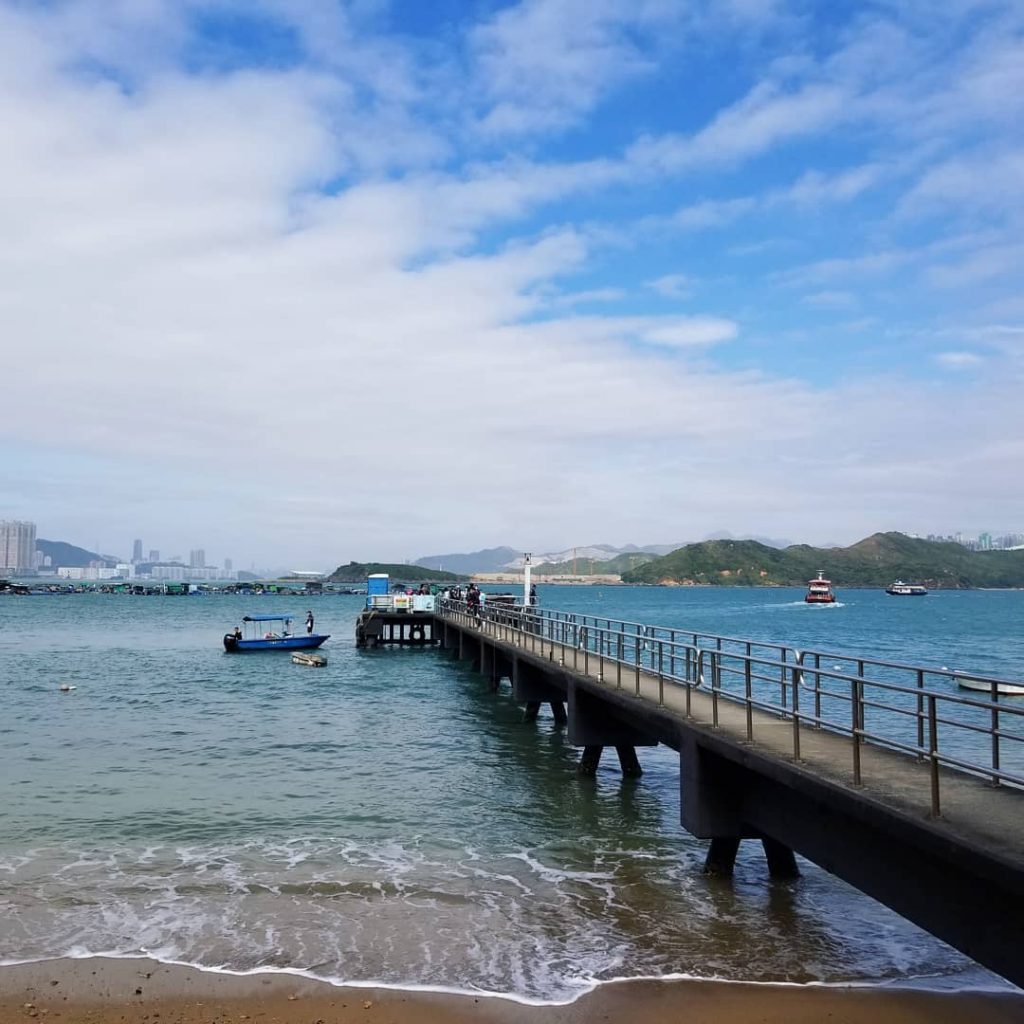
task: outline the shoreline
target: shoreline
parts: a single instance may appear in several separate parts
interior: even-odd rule
[[[336,985],[281,971],[233,974],[137,958],[90,957],[39,961],[0,967],[0,1024],[54,1018],[103,1024],[130,1022],[165,1024],[221,1024],[252,1019],[253,1024],[346,1024],[351,1021],[397,1024],[435,1024],[479,1021],[488,1024],[582,1024],[586,1021],[642,1020],[645,1024],[809,1024],[827,1019],[835,1024],[977,1024],[1011,1024],[1024,1018],[1024,993],[968,990],[946,992],[881,985],[839,986],[687,980],[625,980],[606,983],[570,1003],[536,1005],[493,994],[472,995],[413,988]]]

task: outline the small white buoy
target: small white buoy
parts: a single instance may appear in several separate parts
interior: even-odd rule
[[[67,683],[62,683],[59,687],[60,692],[69,692],[75,690],[76,688],[75,686]]]

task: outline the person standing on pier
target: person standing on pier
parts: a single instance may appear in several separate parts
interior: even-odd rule
[[[480,592],[475,583],[471,583],[467,589],[466,598],[469,613],[479,621],[480,617]]]
[[[307,612],[306,623],[307,634],[312,634],[314,626],[314,617],[312,611],[308,610]]]

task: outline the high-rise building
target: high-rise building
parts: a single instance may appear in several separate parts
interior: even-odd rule
[[[133,546],[132,563],[140,563],[143,559],[143,554],[142,539],[134,539]]]
[[[0,572],[17,573],[31,573],[35,570],[36,526],[33,522],[0,520]]]
[[[205,553],[204,549],[194,549],[190,551],[190,568],[205,568]]]
[[[149,549],[148,562],[160,562],[160,553],[158,549]]]
[[[224,558],[224,568],[225,574],[230,574],[233,569],[233,561],[229,558]]]

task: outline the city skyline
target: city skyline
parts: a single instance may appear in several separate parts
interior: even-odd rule
[[[264,1],[0,3],[0,94],[5,112],[0,214],[6,227],[0,305],[11,386],[5,391],[3,517],[46,521],[48,533],[106,547],[158,536],[160,551],[190,552],[200,523],[205,551],[297,567],[516,542],[528,549],[571,544],[581,534],[612,544],[731,531],[844,543],[883,529],[928,533],[947,521],[972,534],[1024,522],[1024,250],[1024,142],[1024,7],[1010,0],[809,5],[787,0],[532,0],[430,5],[404,0],[328,5]]]

